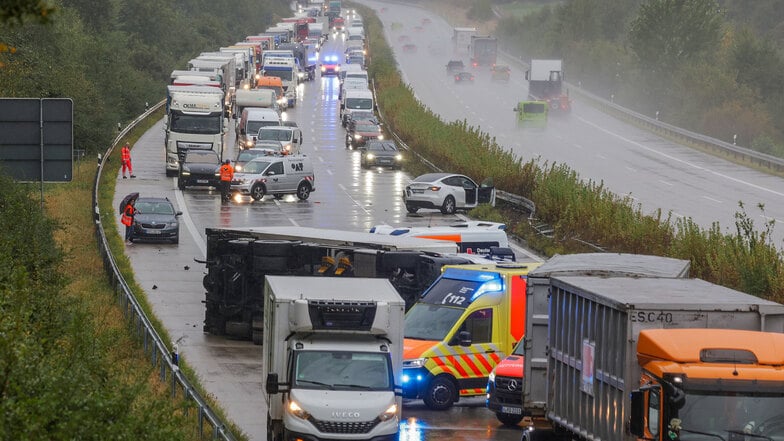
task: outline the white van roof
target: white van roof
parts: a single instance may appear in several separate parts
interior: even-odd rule
[[[247,112],[247,120],[275,120],[279,121],[280,119],[278,112],[273,109],[269,108],[265,108],[247,107],[242,111]]]

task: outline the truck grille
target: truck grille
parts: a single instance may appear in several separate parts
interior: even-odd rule
[[[501,404],[513,404],[522,405],[522,378],[506,377],[497,377],[495,379],[495,390],[497,401]]]
[[[309,420],[321,433],[344,434],[363,434],[368,433],[380,422],[378,418],[371,421],[356,422],[352,421],[348,422],[338,421],[319,421],[310,416]]]

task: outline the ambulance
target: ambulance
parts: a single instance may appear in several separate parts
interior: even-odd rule
[[[485,394],[488,378],[496,365],[508,355],[524,336],[527,276],[528,272],[539,266],[539,263],[500,262],[492,264],[445,266],[442,274],[430,287],[406,314],[404,329],[404,345],[402,385],[403,397],[407,399],[422,399],[429,408],[435,410],[447,410],[462,397],[481,396]]]
[[[404,237],[413,237],[455,242],[459,247],[460,253],[487,255],[492,254],[492,247],[509,248],[509,243],[505,224],[501,223],[478,221],[465,221],[446,225],[422,227],[396,227],[388,225],[376,225],[370,229],[370,233]]]

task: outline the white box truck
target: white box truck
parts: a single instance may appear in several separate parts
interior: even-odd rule
[[[267,423],[268,439],[279,440],[307,439],[384,440],[397,440],[402,406],[399,382],[402,366],[404,303],[389,281],[381,279],[280,276],[266,276],[263,340],[264,355],[262,372],[265,379],[265,397],[268,407]]]
[[[174,176],[178,173],[179,163],[188,149],[207,149],[216,151],[221,158],[224,151],[225,136],[228,131],[228,122],[225,111],[223,91],[215,87],[197,86],[167,86],[167,113],[164,125],[165,137],[164,143],[165,149],[166,172],[167,176]]]

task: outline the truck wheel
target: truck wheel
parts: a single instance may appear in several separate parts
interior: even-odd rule
[[[307,200],[311,191],[310,185],[304,182],[303,182],[301,183],[300,183],[297,189],[297,197],[301,200]]]
[[[255,184],[251,189],[250,194],[252,198],[256,201],[261,201],[265,194],[265,189],[263,185],[261,184]]]
[[[291,255],[294,246],[299,245],[301,241],[266,239],[267,240],[260,239],[253,242],[253,255],[256,256],[281,257],[287,257]]]
[[[428,386],[423,399],[428,408],[435,410],[446,410],[452,407],[457,398],[457,390],[455,384],[445,376],[440,376],[433,379]]]
[[[514,426],[518,425],[523,418],[522,415],[513,415],[497,412],[496,415],[497,419],[503,424],[507,426]]]
[[[441,208],[441,212],[444,214],[454,214],[456,210],[456,204],[454,198],[451,196],[447,196]]]

